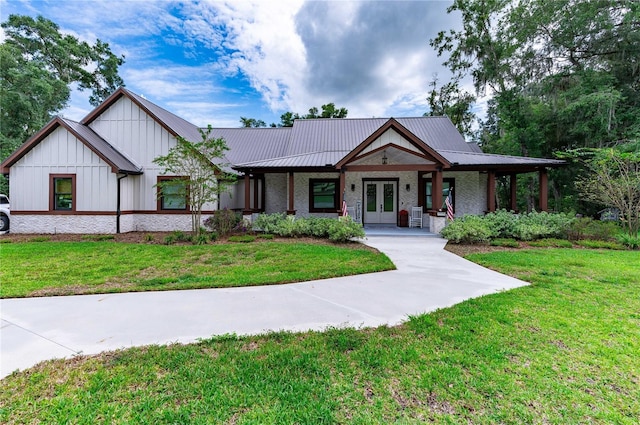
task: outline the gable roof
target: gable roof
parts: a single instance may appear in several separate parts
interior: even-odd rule
[[[93,121],[118,100],[123,96],[127,97],[156,121],[174,136],[180,136],[192,142],[197,142],[201,140],[201,135],[198,127],[194,125],[182,118],[164,109],[143,97],[136,94],[121,86],[103,102],[86,116],[81,122],[84,125],[88,125]]]
[[[8,169],[55,130],[60,127],[64,128],[71,133],[80,141],[104,161],[111,166],[113,172],[117,173],[136,174],[143,174],[142,169],[134,163],[88,127],[74,121],[60,117],[55,117],[37,133],[29,139],[18,149],[14,152],[4,161],[0,165],[0,172],[4,174],[8,173]]]
[[[229,148],[224,157],[213,161],[229,172],[226,162],[232,168],[240,171],[252,168],[273,169],[292,168],[311,168],[338,169],[358,157],[368,147],[390,129],[396,132],[415,148],[416,156],[422,155],[426,160],[433,160],[444,168],[481,167],[505,168],[512,167],[520,169],[562,165],[565,161],[511,156],[484,154],[478,146],[472,143],[467,143],[448,117],[410,117],[406,118],[322,119],[299,119],[294,121],[293,127],[271,128],[213,128],[210,136],[224,138]],[[59,126],[63,126],[111,166],[114,171],[141,175],[142,169],[93,131],[89,125],[123,96],[128,98],[171,134],[195,142],[200,141],[202,137],[198,127],[125,88],[121,87],[91,112],[80,123],[59,117],[55,118],[0,165],[1,173],[8,173],[8,168]]]

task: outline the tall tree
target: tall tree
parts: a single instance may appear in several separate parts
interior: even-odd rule
[[[449,12],[458,11],[462,17],[461,30],[442,31],[430,44],[442,55],[449,55],[445,63],[457,78],[472,77],[478,94],[489,94],[492,99],[488,117],[481,130],[483,149],[488,152],[550,157],[555,152],[574,148],[612,146],[636,138],[640,131],[640,2],[629,0],[454,0]],[[567,195],[576,199],[575,187],[565,187],[564,195],[562,182],[570,178],[565,169],[550,172],[550,184],[557,200]]]
[[[460,88],[460,82],[459,78],[455,78],[438,88],[438,79],[435,75],[430,83],[431,90],[427,99],[429,104],[429,111],[424,114],[424,116],[446,116],[450,118],[453,123],[464,136],[472,136],[472,127],[475,117],[470,108],[475,100],[475,96]]]
[[[55,114],[66,106],[70,96],[70,85],[75,83],[80,90],[91,90],[90,103],[96,106],[119,86],[123,85],[123,80],[118,74],[118,69],[124,62],[124,57],[113,54],[108,44],[98,40],[92,45],[73,36],[62,34],[57,24],[41,16],[35,18],[19,15],[10,15],[6,22],[2,23],[5,34],[5,40],[0,46],[0,160],[4,158],[42,126]]]

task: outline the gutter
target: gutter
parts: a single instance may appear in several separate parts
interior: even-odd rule
[[[116,223],[116,233],[118,234],[120,233],[120,229],[121,207],[121,180],[129,176],[130,175],[126,172],[121,176],[117,177],[117,200]]]

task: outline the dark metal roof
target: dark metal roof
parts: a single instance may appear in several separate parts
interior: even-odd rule
[[[228,154],[229,161],[237,167],[285,167],[316,167],[336,164],[356,147],[389,121],[389,118],[367,118],[365,119],[317,119],[295,120],[289,133],[278,134],[277,137],[268,137],[275,129],[215,129],[214,134],[224,137],[232,151]],[[417,117],[415,118],[399,118],[395,120],[434,150],[437,151],[444,148],[469,152],[473,151],[447,117]],[[238,147],[242,147],[240,152],[233,152]],[[256,143],[258,138],[265,138],[260,142]],[[274,143],[272,147],[267,147],[270,143]]]
[[[198,142],[202,140],[199,128],[182,118],[164,109],[143,97],[140,96],[126,89],[122,88],[121,90],[128,95],[131,99],[145,110],[157,120],[171,131],[175,135],[179,135],[192,142]]]
[[[9,168],[36,146],[56,129],[61,126],[71,133],[103,160],[111,166],[113,171],[119,173],[142,174],[142,169],[135,164],[88,127],[80,123],[60,117],[55,117],[37,133],[30,138],[19,148],[10,155],[0,166],[1,172],[5,174],[9,172]]]
[[[291,128],[214,128],[210,136],[216,138],[224,138],[229,149],[225,155],[229,163],[233,164],[237,164],[275,158],[279,158],[284,156],[290,139]]]
[[[109,163],[115,171],[123,173],[138,174],[142,174],[142,168],[138,166],[96,133],[89,127],[68,119],[60,118],[77,137],[87,146],[99,156]]]

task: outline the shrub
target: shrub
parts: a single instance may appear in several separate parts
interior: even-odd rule
[[[519,215],[517,222],[514,237],[518,239],[527,241],[544,238],[556,238],[565,236],[572,223],[576,220],[573,214],[538,212],[534,211],[530,213]]]
[[[366,236],[363,228],[359,223],[354,222],[352,218],[348,216],[333,220],[333,221],[329,229],[329,239],[334,242],[346,242],[354,238],[362,238]]]
[[[200,233],[199,235],[195,236],[192,237],[191,240],[194,245],[202,245],[207,244],[209,240],[209,236],[205,233]]]
[[[155,238],[153,234],[145,234],[144,239],[144,241],[149,242],[153,242]]]
[[[638,236],[634,236],[630,235],[627,233],[620,233],[617,237],[617,241],[621,244],[625,246],[630,249],[639,249],[640,247],[640,237]]]
[[[228,234],[243,220],[240,214],[226,208],[215,211],[213,214],[204,221],[204,226],[208,229],[217,232],[218,235],[223,236]]]
[[[488,243],[492,236],[492,233],[487,222],[481,217],[472,215],[468,215],[461,218],[456,219],[444,228],[441,233],[444,238],[454,243]]]
[[[254,222],[253,229],[254,230],[262,231],[266,233],[279,234],[277,231],[282,222],[286,219],[286,213],[274,213],[272,214],[259,214]]]
[[[490,239],[503,238],[529,241],[542,238],[553,237],[561,237],[565,236],[570,225],[576,219],[570,214],[551,214],[544,212],[534,212],[518,215],[503,210],[488,214],[482,217],[469,215],[455,220],[445,227],[441,233],[443,237],[454,243],[487,243]]]
[[[575,220],[570,226],[567,233],[568,238],[572,240],[592,239],[610,241],[615,240],[616,236],[620,231],[620,227],[619,224],[611,221],[606,222],[592,219],[593,218],[581,218]]]
[[[166,245],[170,245],[175,244],[176,240],[175,236],[173,235],[168,235],[164,237],[163,242]]]
[[[487,214],[483,219],[487,223],[493,238],[513,238],[516,233],[516,228],[519,216],[511,212],[504,210],[500,210],[495,212]]]
[[[297,218],[294,216],[288,216],[282,213],[274,214],[262,214],[256,219],[254,229],[260,229],[266,233],[286,237],[297,237],[302,236],[322,238],[327,238],[335,242],[344,242],[354,238],[361,238],[365,236],[364,230],[360,224],[353,221],[351,217],[342,217],[337,220],[333,218],[305,217]]]
[[[274,239],[274,235],[272,234],[258,234],[257,237],[261,239]]]

